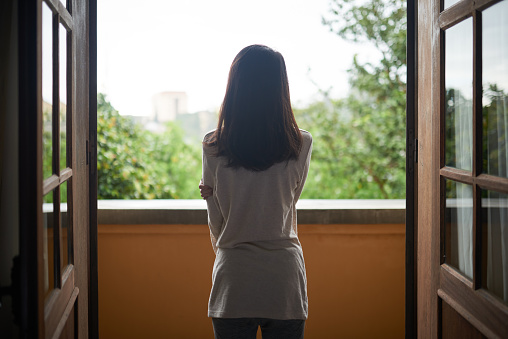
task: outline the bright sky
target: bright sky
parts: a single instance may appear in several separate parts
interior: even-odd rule
[[[147,0],[143,1],[123,0],[98,0],[98,90],[107,94],[114,107],[122,114],[137,115],[149,115],[151,111],[151,99],[154,94],[164,91],[183,91],[188,94],[188,111],[217,110],[223,99],[230,65],[237,53],[245,46],[257,43],[267,45],[281,52],[286,62],[293,105],[301,106],[319,97],[316,85],[325,90],[333,86],[332,97],[344,97],[348,90],[347,70],[351,65],[354,53],[358,53],[361,60],[375,60],[377,54],[371,46],[347,43],[321,24],[321,18],[328,13],[328,0],[218,0],[214,1],[204,0]]]

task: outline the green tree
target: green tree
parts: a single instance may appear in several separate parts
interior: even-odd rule
[[[332,100],[325,91],[323,103],[315,103],[297,112],[301,127],[306,128],[314,135],[315,145],[309,183],[304,192],[303,198],[403,198],[405,194],[405,135],[406,55],[405,51],[406,27],[406,11],[405,2],[401,0],[370,0],[363,2],[352,0],[331,0],[329,17],[323,18],[323,24],[346,41],[374,44],[381,56],[378,63],[361,63],[355,55],[349,74],[351,92],[346,98],[339,100]],[[316,183],[320,189],[308,188]]]
[[[201,167],[200,151],[198,145],[188,145],[183,140],[184,133],[176,123],[169,123],[165,132],[160,135],[143,129],[141,125],[129,118],[121,116],[106,98],[105,94],[98,94],[98,125],[97,129],[98,151],[98,199],[160,199],[183,198],[199,198],[199,192],[197,186],[200,177]]]
[[[147,155],[153,166],[151,172],[153,173],[156,184],[155,191],[161,193],[157,194],[157,198],[174,198],[176,199],[201,198],[197,186],[201,176],[201,151],[200,144],[189,144],[184,141],[184,132],[180,125],[172,122],[167,124],[165,132],[161,134],[148,133],[150,148]]]

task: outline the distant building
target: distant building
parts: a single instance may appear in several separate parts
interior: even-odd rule
[[[188,113],[187,106],[187,94],[184,92],[172,92],[168,91],[166,92],[162,92],[154,95],[152,99],[152,111],[151,120],[157,122],[162,123],[170,121],[174,121],[178,115]]]
[[[217,121],[217,112],[203,111],[189,113],[187,107],[188,101],[186,92],[168,92],[156,93],[152,98],[152,115],[146,120],[140,121],[146,130],[158,133],[163,133],[166,129],[165,123],[169,122],[174,122],[181,126],[185,133],[185,140],[190,143],[199,143],[202,139],[205,133],[216,127]]]

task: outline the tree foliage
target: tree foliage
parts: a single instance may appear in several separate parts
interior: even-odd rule
[[[189,145],[184,142],[182,129],[176,123],[169,123],[164,133],[158,134],[145,130],[137,123],[130,118],[122,116],[113,107],[104,94],[98,94],[98,125],[97,129],[98,151],[98,199],[160,199],[183,198],[199,198],[199,193],[197,185],[201,176],[200,155],[200,148],[196,145]]]
[[[403,0],[369,0],[362,2],[351,0],[331,0],[329,17],[323,18],[323,23],[342,38],[352,42],[370,42],[379,50],[380,58],[378,63],[361,63],[355,55],[349,74],[351,91],[345,99],[333,100],[324,92],[324,99],[296,112],[301,126],[313,134],[315,142],[309,182],[304,191],[303,198],[403,198],[405,194],[405,133],[406,55],[405,51],[406,27],[406,8]]]
[[[323,92],[323,100],[314,102],[307,107],[294,110],[299,126],[313,133],[314,141],[312,161],[308,179],[302,198],[403,198],[405,194],[405,154],[406,34],[406,3],[401,0],[330,0],[330,13],[322,19],[324,24],[340,37],[351,42],[373,44],[379,53],[379,61],[363,63],[355,55],[349,73],[351,90],[347,97],[337,100],[330,98],[327,92]],[[201,173],[200,145],[188,145],[183,141],[184,131],[175,123],[168,124],[166,133],[157,134],[144,130],[130,119],[120,116],[103,95],[98,95],[98,140],[99,198],[134,198],[139,199],[162,198],[200,198],[196,185]]]

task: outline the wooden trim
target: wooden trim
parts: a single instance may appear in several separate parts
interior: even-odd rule
[[[53,338],[53,339],[57,339],[61,337],[60,336],[66,324],[69,317],[69,316],[74,308],[74,305],[77,297],[79,293],[79,288],[75,287],[71,295],[69,302],[68,302],[63,314],[54,333]]]
[[[68,265],[63,275],[63,281],[62,288],[54,290],[44,308],[45,336],[47,338],[52,337],[55,332],[67,306],[75,287],[75,270],[73,265]]]
[[[464,170],[454,168],[450,167],[444,167],[439,170],[439,173],[442,177],[456,181],[466,184],[472,185],[474,181],[471,172]]]
[[[89,338],[96,339],[99,337],[99,318],[98,295],[98,206],[97,197],[98,193],[97,170],[97,0],[89,0],[89,16],[88,20],[89,32],[89,49],[88,53],[89,63],[89,162],[88,170],[89,176],[89,269],[88,322],[88,332]]]
[[[482,28],[481,13],[475,10],[473,13],[473,126],[473,163],[472,174],[474,178],[482,173],[483,151],[483,147],[482,132],[483,128],[482,117]],[[473,288],[478,290],[481,286],[482,258],[482,230],[481,207],[481,193],[478,186],[474,184],[473,189]]]
[[[456,181],[466,184],[473,185],[479,185],[482,189],[486,189],[495,191],[503,193],[508,193],[508,178],[504,178],[486,174],[481,174],[477,177],[473,177],[471,172],[450,167],[445,167],[440,169],[439,173],[442,177]]]
[[[73,28],[73,18],[64,6],[59,0],[57,0],[59,4],[59,8],[58,12],[60,15],[61,20],[62,24],[66,27],[67,30],[72,30]]]
[[[440,218],[440,264],[446,264],[446,251],[450,246],[451,237],[450,229],[447,227],[445,215],[446,215],[446,184],[445,180],[442,176],[440,179],[440,211],[439,209]]]
[[[442,12],[439,16],[439,27],[443,30],[445,30],[464,20],[472,15],[473,7],[473,0],[468,0],[466,1],[461,1],[448,8]]]
[[[504,0],[475,0],[474,3],[474,10],[480,11],[492,6]]]
[[[72,177],[72,174],[73,172],[71,168],[66,168],[62,170],[61,170],[59,178],[59,183],[61,184],[65,182],[67,180]]]
[[[476,11],[473,14],[473,162],[472,175],[476,177],[482,173],[483,151],[482,145],[483,145],[482,135],[483,130],[482,117],[482,55],[482,26],[481,13]]]
[[[487,286],[487,278],[488,256],[487,252],[488,246],[488,227],[484,227],[482,217],[483,212],[481,207],[479,213],[479,219],[482,223],[481,230],[482,234],[481,235],[481,272],[476,271],[475,273],[480,275],[480,287]],[[478,189],[478,190],[481,198],[481,191],[482,190]]]
[[[483,250],[482,231],[481,206],[481,191],[477,185],[474,185],[473,188],[473,288],[476,290],[482,287],[482,256]]]
[[[440,275],[440,288],[439,295],[451,306],[485,335],[491,337],[503,337],[508,331],[508,322],[505,321],[508,316],[508,307],[489,295],[483,290],[474,291],[471,284],[464,283],[464,279],[460,279],[460,275],[452,269],[446,268],[443,264]],[[461,304],[467,300],[467,305]]]
[[[43,196],[50,192],[61,184],[65,182],[67,180],[72,177],[73,172],[71,168],[66,168],[60,172],[60,176],[59,176],[55,174],[48,178],[44,180],[43,187]]]
[[[508,178],[503,178],[486,174],[482,174],[475,178],[475,184],[479,185],[483,189],[491,190],[503,193],[508,194]]]
[[[440,228],[440,195],[441,182],[438,174],[441,167],[441,154],[440,136],[442,132],[441,115],[442,110],[440,89],[442,64],[442,55],[441,48],[443,41],[438,22],[440,10],[440,0],[418,1],[418,136],[419,144],[418,167],[418,192],[417,253],[417,338],[438,338],[439,309],[437,291],[439,284],[440,250],[439,243],[441,237]]]
[[[51,132],[52,140],[52,174],[58,174],[60,169],[59,167],[60,149],[60,120],[59,113],[60,109],[59,98],[59,38],[58,40],[59,32],[59,21],[57,13],[53,12],[52,15],[52,134]]]
[[[68,180],[67,189],[67,232],[68,258],[68,264],[74,264],[74,257],[73,244],[74,234],[73,213],[74,213],[73,209],[74,201],[72,177]]]
[[[73,118],[72,120],[73,104],[73,95],[72,86],[73,74],[72,59],[73,55],[72,48],[72,39],[73,33],[72,29],[68,29],[66,36],[66,49],[67,47],[66,56],[66,92],[67,96],[66,101],[67,101],[66,112],[66,167],[72,167],[72,137],[73,135],[72,130],[72,126]]]
[[[466,19],[469,17],[473,16],[475,11],[480,11],[485,9],[503,0],[464,0],[455,4],[440,13],[439,18],[439,26],[443,31]]]
[[[440,125],[439,132],[439,146],[440,168],[444,167],[446,163],[446,136],[445,132],[446,126],[445,112],[446,90],[444,90],[439,92],[439,110],[436,112],[439,112],[439,121]],[[439,65],[441,70],[445,70],[446,58],[446,52],[445,48],[446,38],[444,31],[439,32],[440,39],[439,50],[440,54]],[[446,87],[446,83],[445,72],[443,71],[438,75],[439,79],[439,83],[438,84],[440,88],[445,89]],[[435,81],[433,78],[433,82]]]
[[[473,288],[473,284],[471,280],[458,271],[453,267],[447,264],[443,264],[442,266],[441,264],[441,271],[446,271],[450,276],[459,281],[464,285],[471,289]]]
[[[60,181],[60,179],[58,175],[54,174],[52,176],[44,180],[43,184],[43,188],[42,190],[43,196],[49,193],[50,192],[59,185]]]
[[[61,216],[60,209],[61,211],[60,198],[60,186],[58,186],[53,192],[53,243],[52,245],[54,250],[53,261],[54,259],[54,286],[49,288],[61,288],[62,286],[61,270],[62,262],[61,229]],[[49,246],[52,244],[47,244]]]
[[[489,338],[501,338],[492,332],[468,311],[468,309],[464,307],[457,302],[441,289],[439,289],[438,292],[439,297],[462,316],[467,321],[471,323],[472,325]]]
[[[53,11],[57,13],[60,17],[62,21],[62,22],[66,28],[72,30],[73,26],[73,19],[71,15],[64,4],[59,0],[44,0]]]
[[[41,20],[42,4],[39,0],[18,1],[18,69],[19,141],[18,159],[19,177],[19,214],[20,292],[20,333],[29,338],[43,337],[44,330],[43,313],[44,293],[43,287],[44,279],[43,271],[37,267],[43,267],[42,190],[43,179],[42,168],[42,85],[41,57],[42,47]]]
[[[90,277],[89,272],[90,268],[89,227],[89,175],[86,163],[86,144],[89,134],[89,41],[89,1],[72,0],[73,21],[72,42],[73,54],[72,58],[73,70],[73,109],[72,113],[73,125],[72,143],[74,151],[72,155],[72,168],[73,172],[72,191],[74,197],[73,204],[73,249],[74,253],[73,262],[78,273],[74,285],[80,289],[80,296],[75,304],[75,311],[77,319],[75,323],[75,327],[78,337],[89,338],[88,332],[89,322],[88,317]]]
[[[60,71],[59,67],[60,63],[59,54],[59,14],[53,11],[52,40],[53,49],[52,58],[53,93],[52,112],[52,162],[53,174],[60,174],[60,95],[59,87],[60,79],[59,75]],[[61,234],[60,199],[60,188],[58,184],[53,191],[53,230],[54,234],[53,239],[53,244],[48,244],[48,246],[53,246],[54,253],[53,257],[54,263],[54,285],[49,288],[61,288],[62,284],[61,277],[61,261],[62,257]]]
[[[415,157],[415,148],[418,146],[416,142],[417,137],[416,132],[417,98],[417,81],[416,74],[417,62],[416,58],[417,54],[417,11],[416,0],[407,0],[407,36],[406,40],[407,80],[406,103],[406,205],[405,250],[405,338],[410,339],[416,337],[416,263],[415,256],[416,252],[415,235],[416,227],[415,211],[417,208],[415,203],[417,191],[415,177],[418,167]]]

